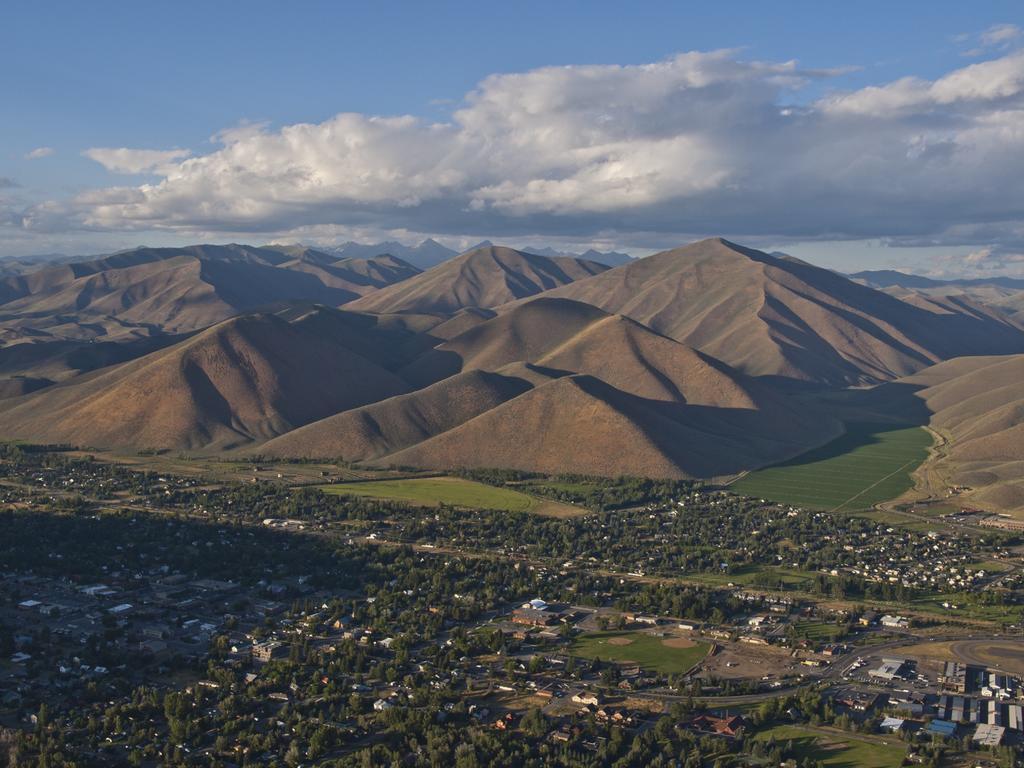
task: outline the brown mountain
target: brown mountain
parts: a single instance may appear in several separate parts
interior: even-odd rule
[[[521,378],[480,371],[468,371],[451,377],[418,391],[394,397],[325,418],[273,439],[253,451],[262,455],[288,457],[304,456],[337,458],[346,461],[365,461],[398,451],[446,431],[526,391],[533,385]]]
[[[549,258],[502,247],[488,245],[464,253],[400,284],[393,285],[351,303],[347,308],[355,310],[382,313],[410,312],[444,314],[452,314],[467,307],[490,308],[606,271],[605,265],[580,259],[564,257]]]
[[[645,399],[623,392],[589,375],[571,375],[545,383],[442,434],[378,460],[383,465],[405,465],[435,469],[504,467],[543,472],[565,472],[604,475],[628,474],[653,477],[706,477],[729,474],[799,453],[809,446],[786,441],[784,434],[774,434],[760,422],[762,414],[757,410],[719,408]],[[837,433],[819,435],[823,441]]]
[[[915,306],[826,270],[789,258],[779,258],[720,239],[710,239],[658,254],[549,291],[544,296],[575,299],[632,318],[663,334],[705,352],[748,374],[839,386],[874,383],[909,374],[942,360],[966,354],[992,354],[1024,351],[1024,331],[1000,313],[967,303],[938,306]]]
[[[482,369],[494,371],[519,361],[547,369],[592,375],[621,390],[646,398],[734,408],[756,408],[753,393],[765,388],[712,359],[623,316],[609,314],[593,306],[569,300],[542,297],[523,303],[442,343],[403,370],[403,377],[414,383],[434,381],[462,370]]]
[[[0,435],[40,442],[58,442],[102,448],[154,448],[221,449],[272,437],[300,425],[407,390],[402,380],[309,324],[315,315],[291,323],[272,315],[251,315],[231,319],[166,349],[9,401],[0,416]]]

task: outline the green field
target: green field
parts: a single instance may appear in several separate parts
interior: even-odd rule
[[[898,768],[902,765],[907,747],[894,736],[869,740],[863,737],[842,733],[823,732],[797,726],[781,725],[756,734],[755,738],[762,741],[772,738],[777,743],[793,742],[799,763],[808,758],[830,768]]]
[[[806,507],[835,511],[855,511],[867,509],[878,503],[896,498],[912,487],[911,473],[926,459],[932,441],[928,432],[919,427],[899,428],[889,425],[849,423],[845,434],[828,444],[784,463],[750,473],[731,485],[730,490],[743,495]]]
[[[597,658],[606,661],[632,662],[646,669],[665,674],[685,672],[703,659],[710,650],[710,644],[696,641],[691,647],[669,647],[664,641],[673,639],[658,637],[643,632],[613,631],[589,633],[581,636],[573,642],[572,653],[580,657],[592,659]],[[616,640],[629,643],[616,645]]]
[[[339,483],[320,487],[326,494],[353,495],[400,501],[423,506],[436,506],[442,504],[467,508],[504,510],[516,512],[529,512],[554,513],[555,506],[573,511],[572,507],[547,502],[519,492],[453,477],[434,477]]]

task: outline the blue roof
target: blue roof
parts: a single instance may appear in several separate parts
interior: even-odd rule
[[[945,736],[955,734],[958,727],[958,723],[952,721],[940,720],[932,720],[927,727],[927,731],[931,733]]]

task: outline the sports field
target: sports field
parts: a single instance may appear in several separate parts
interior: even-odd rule
[[[666,674],[685,672],[703,659],[711,649],[709,644],[682,637],[659,637],[641,632],[614,631],[589,633],[581,636],[573,642],[572,653],[580,657],[592,659],[596,658],[606,661],[633,662],[643,668]]]
[[[545,501],[514,490],[496,487],[455,477],[419,478],[349,482],[322,486],[321,490],[329,494],[362,496],[399,501],[422,506],[437,506],[441,504],[474,509],[491,509],[562,516],[585,513],[584,510],[569,505]]]
[[[907,746],[896,737],[863,737],[845,733],[786,725],[780,725],[759,733],[754,737],[762,742],[772,738],[776,743],[793,742],[799,763],[809,759],[830,768],[897,768],[902,765]]]
[[[731,485],[729,489],[743,495],[801,506],[834,511],[858,511],[897,497],[912,487],[911,473],[927,458],[932,439],[928,432],[919,427],[900,428],[889,425],[849,423],[845,434],[828,444],[784,463],[750,473]]]

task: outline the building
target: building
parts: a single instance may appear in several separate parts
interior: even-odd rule
[[[906,727],[906,722],[903,718],[885,717],[879,726],[881,730],[893,733],[902,732]]]
[[[895,615],[885,615],[881,617],[880,623],[885,627],[892,628],[904,629],[909,627],[910,623],[906,617]]]
[[[928,734],[945,738],[955,738],[958,731],[958,723],[952,721],[936,719],[931,721],[925,729]]]
[[[878,621],[878,613],[870,610],[865,612],[858,618],[858,623],[862,626],[867,627],[875,625]]]
[[[252,655],[255,660],[266,663],[274,659],[282,658],[288,651],[281,642],[273,641],[266,641],[268,642],[255,643],[252,648]]]
[[[734,738],[741,734],[746,724],[745,720],[739,716],[718,717],[707,714],[703,714],[696,717],[687,722],[683,727],[696,732]]]
[[[869,677],[888,681],[905,676],[909,664],[906,659],[883,658],[880,666],[868,671]]]
[[[1001,745],[1005,736],[1006,729],[1002,726],[986,724],[979,724],[971,741],[981,747],[996,747]]]
[[[558,622],[558,615],[545,610],[529,607],[522,607],[514,610],[512,614],[512,622],[518,624],[534,627],[543,627],[550,626]]]

